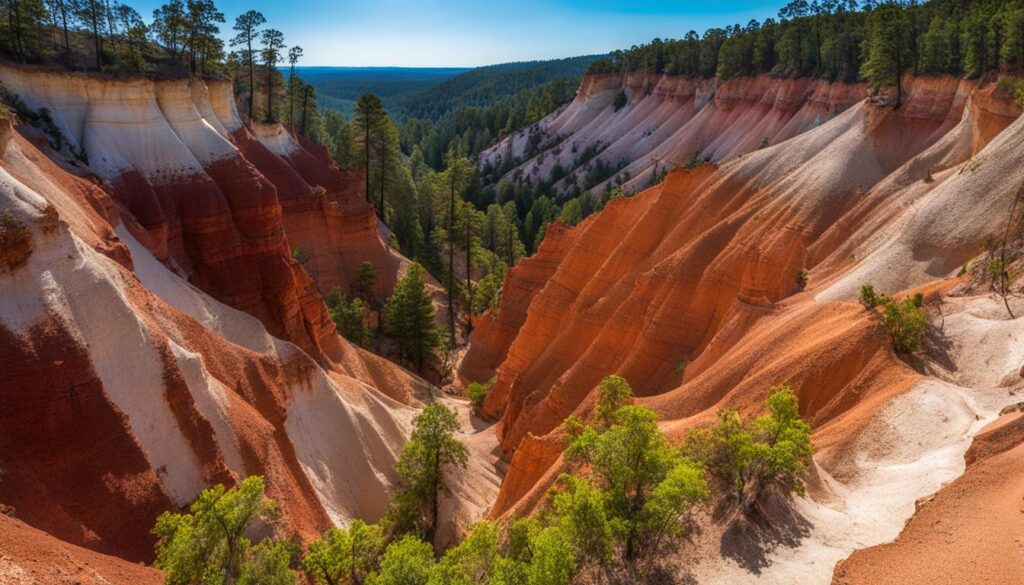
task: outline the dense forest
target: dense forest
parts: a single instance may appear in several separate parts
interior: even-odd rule
[[[297,73],[317,90],[319,107],[337,110],[350,118],[353,113],[356,100],[364,93],[373,93],[382,99],[386,109],[398,118],[402,118],[401,112],[397,108],[396,103],[406,96],[421,92],[469,71],[467,68],[393,67],[333,67],[305,66],[297,68]]]
[[[815,76],[831,80],[850,81],[865,80],[877,87],[898,86],[902,74],[926,75],[941,74],[980,76],[990,71],[1019,72],[1024,68],[1024,3],[1019,0],[934,0],[922,3],[912,1],[796,0],[783,7],[776,18],[708,30],[701,36],[690,30],[682,39],[670,40],[655,39],[650,43],[615,52],[610,59],[593,63],[590,73],[645,70],[658,74],[727,78],[760,74],[783,76]]]

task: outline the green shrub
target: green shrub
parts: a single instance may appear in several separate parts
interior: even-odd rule
[[[872,285],[864,284],[861,288],[860,301],[867,310],[880,317],[881,322],[890,336],[895,350],[900,353],[911,353],[919,349],[923,341],[928,322],[926,313],[923,307],[924,303],[924,297],[922,293],[917,293],[913,296],[898,302],[889,295],[876,293]],[[881,313],[876,312],[878,307],[883,308]]]
[[[888,297],[885,295],[880,295],[876,293],[872,285],[868,284],[862,285],[859,299],[861,303],[867,311],[872,311],[882,303]]]
[[[614,109],[616,112],[628,104],[627,96],[624,91],[620,90],[614,99],[613,104]]]
[[[808,283],[808,272],[806,269],[802,269],[797,272],[796,278],[796,282],[799,291],[805,290]]]
[[[794,493],[804,494],[804,484],[814,450],[810,440],[811,426],[799,417],[797,397],[788,386],[774,386],[764,404],[769,413],[751,421],[743,421],[737,411],[730,409],[718,412],[718,424],[712,428],[691,432],[683,451],[695,460],[703,462],[712,476],[725,487],[727,500],[739,506],[745,512],[750,512],[767,490],[777,490],[784,494]]]
[[[466,390],[467,396],[469,397],[474,408],[478,410],[482,407],[485,399],[489,391],[489,387],[486,385],[478,382],[474,382],[469,384]]]
[[[928,321],[923,307],[917,304],[916,299],[908,298],[900,302],[890,299],[883,305],[883,311],[881,315],[882,322],[890,336],[897,352],[904,353],[911,353],[919,349],[923,341]]]
[[[367,307],[361,298],[346,299],[336,287],[330,292],[325,300],[328,308],[329,313],[336,326],[337,332],[346,339],[363,347],[369,347],[372,337],[371,331],[366,319]]]
[[[165,512],[159,516],[153,532],[158,538],[154,566],[166,571],[167,584],[212,585],[223,583],[238,583],[284,585],[296,583],[295,575],[289,567],[298,547],[286,541],[267,539],[255,545],[249,539],[252,529],[258,521],[271,522],[276,518],[278,509],[275,503],[264,497],[264,483],[261,477],[251,476],[230,490],[218,485],[203,491],[186,513]]]

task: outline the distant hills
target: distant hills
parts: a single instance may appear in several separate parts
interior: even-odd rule
[[[316,89],[320,107],[333,109],[341,112],[348,116],[352,115],[355,102],[362,93],[369,91],[381,97],[390,110],[394,100],[435,86],[458,75],[472,70],[467,68],[415,68],[393,67],[296,67],[298,74]],[[281,68],[286,76],[288,70]]]
[[[316,89],[320,106],[337,110],[350,117],[359,94],[369,91],[380,96],[389,112],[398,120],[414,117],[435,121],[452,111],[463,106],[486,106],[496,101],[508,98],[523,90],[538,87],[555,80],[582,76],[590,64],[605,55],[591,55],[561,59],[507,63],[474,68],[330,67],[301,67],[297,69],[303,79]]]

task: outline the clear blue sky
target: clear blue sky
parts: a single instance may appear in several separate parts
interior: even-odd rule
[[[644,0],[363,0],[302,0],[270,1],[214,0],[228,20],[221,32],[229,38],[231,23],[239,13],[256,8],[267,17],[268,25],[283,31],[287,43],[304,47],[303,65],[364,66],[475,66],[512,61],[543,59],[602,53],[659,38],[680,38],[690,29],[702,32],[708,27],[734,24],[775,15],[785,0],[688,0],[666,1]],[[163,2],[156,0],[128,0],[149,22],[153,9]]]

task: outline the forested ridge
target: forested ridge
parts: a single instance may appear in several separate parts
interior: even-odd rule
[[[901,72],[917,75],[950,74],[976,77],[995,70],[1013,73],[1024,71],[1024,3],[1019,0],[934,0],[922,3],[912,1],[798,0],[786,4],[774,18],[706,30],[702,36],[691,30],[679,39],[655,39],[649,43],[614,52],[610,59],[593,63],[589,72],[638,71],[720,79],[761,74],[792,77],[813,76],[835,81],[866,80],[876,87],[895,85]]]
[[[475,68],[430,88],[402,97],[397,104],[396,114],[399,118],[412,117],[430,120],[438,120],[449,112],[467,106],[486,107],[497,101],[516,95],[520,92],[560,79],[581,77],[592,63],[604,56],[592,55],[553,60],[506,63]]]

